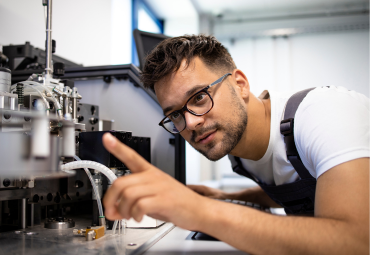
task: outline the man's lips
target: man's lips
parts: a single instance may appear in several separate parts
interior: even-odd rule
[[[212,138],[209,136],[213,136],[213,135],[216,131],[215,129],[214,131],[208,132],[196,138],[195,141],[196,143],[200,142],[204,142],[202,141],[207,142],[204,140],[209,140],[206,138]]]

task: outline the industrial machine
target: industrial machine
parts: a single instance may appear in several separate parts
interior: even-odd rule
[[[77,236],[82,236],[88,241],[99,239],[105,235],[108,230],[124,228],[124,222],[111,222],[105,219],[101,200],[105,192],[116,178],[131,173],[125,165],[104,149],[101,138],[105,132],[109,132],[142,155],[145,159],[185,184],[185,143],[179,136],[175,137],[161,129],[157,123],[162,117],[162,112],[153,91],[144,89],[139,80],[140,70],[132,65],[83,67],[65,59],[52,57],[56,47],[52,39],[52,0],[43,0],[46,16],[46,50],[35,49],[29,44],[4,47],[4,51],[0,55],[0,226],[0,236],[42,234],[50,238],[61,233],[55,230],[62,230]],[[34,58],[32,54],[45,57],[45,65],[41,64],[42,58]]]

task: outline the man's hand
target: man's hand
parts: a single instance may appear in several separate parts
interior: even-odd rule
[[[137,221],[141,221],[144,215],[147,215],[162,220],[172,222],[181,227],[189,229],[196,229],[197,225],[202,221],[200,214],[196,211],[201,210],[201,206],[206,205],[209,199],[200,196],[168,175],[149,163],[132,149],[121,143],[109,133],[103,135],[103,143],[107,150],[113,154],[127,166],[133,174],[118,178],[107,191],[103,200],[106,217],[112,220],[133,218]]]
[[[231,193],[227,193],[217,189],[212,188],[202,185],[186,185],[191,189],[203,196],[215,199],[219,199],[223,200],[228,199],[234,200],[238,200],[255,203],[263,206],[277,208],[282,207],[275,202],[264,192],[262,188],[258,186],[249,188],[236,192]]]
[[[215,199],[226,199],[228,198],[226,193],[218,189],[216,189],[202,185],[187,185],[187,187],[191,189],[197,193],[203,196]]]

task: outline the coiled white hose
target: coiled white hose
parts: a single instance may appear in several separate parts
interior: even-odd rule
[[[92,176],[88,168],[84,168],[85,171],[90,181],[93,188],[93,191],[95,195],[97,202],[99,213],[100,216],[104,216],[102,206],[101,200],[97,185],[96,185]],[[81,159],[77,156],[75,154],[74,158],[78,161],[81,161]]]
[[[65,164],[61,166],[61,170],[65,171],[82,168],[88,168],[93,169],[102,173],[108,178],[111,183],[113,183],[117,178],[116,176],[110,169],[103,165],[99,163],[91,161],[83,160],[79,161],[76,161]],[[113,227],[113,233],[114,235],[118,224],[118,220],[115,220]],[[123,227],[125,227],[126,223],[124,219],[123,222]]]
[[[96,170],[104,174],[110,181],[112,183],[117,179],[116,175],[108,168],[105,166],[99,163],[92,161],[84,160],[80,160],[82,161],[76,161],[65,164],[61,166],[62,170],[69,170],[83,168],[88,168]]]

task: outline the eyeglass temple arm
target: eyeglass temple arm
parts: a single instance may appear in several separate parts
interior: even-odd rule
[[[231,73],[228,73],[226,74],[214,82],[207,87],[209,88],[217,84],[222,82],[228,75],[231,75]]]

